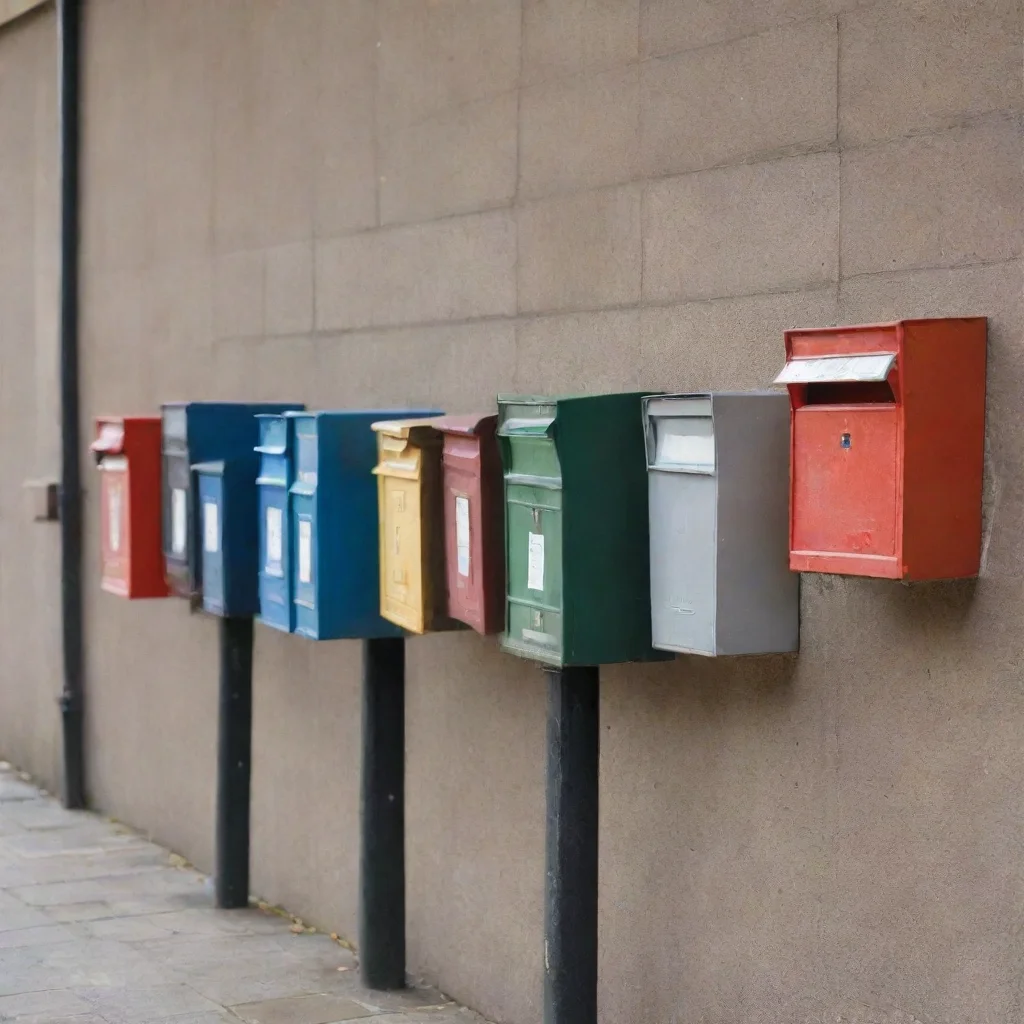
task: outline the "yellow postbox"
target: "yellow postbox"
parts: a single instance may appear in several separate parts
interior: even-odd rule
[[[415,634],[457,628],[458,624],[447,617],[441,454],[443,436],[427,418],[377,422],[372,425],[378,440],[378,463],[373,471],[378,481],[380,564],[380,609],[382,617]]]

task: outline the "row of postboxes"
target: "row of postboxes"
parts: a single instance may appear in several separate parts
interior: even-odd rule
[[[94,446],[102,473],[103,586],[129,597],[189,596],[219,616],[258,615],[266,625],[314,639],[367,638],[470,627],[482,633],[501,632],[504,649],[554,666],[593,665],[668,657],[670,652],[728,655],[795,651],[799,640],[799,570],[912,580],[973,576],[979,571],[984,433],[986,321],[976,317],[787,332],[783,391],[670,395],[641,393],[556,397],[498,397],[498,415],[445,416],[437,410],[306,411],[298,404],[185,403],[164,405],[161,416],[100,420]]]

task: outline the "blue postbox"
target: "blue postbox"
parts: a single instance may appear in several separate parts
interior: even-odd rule
[[[382,420],[440,415],[435,411],[399,410],[363,410],[298,413],[290,417],[295,423],[295,480],[291,487],[292,577],[295,611],[295,632],[311,639],[371,638],[402,635],[401,629],[380,617],[377,483],[372,471],[377,461],[377,440],[370,424]]]
[[[257,416],[260,442],[256,449],[259,457],[259,471],[257,479],[259,538],[259,566],[258,575],[260,619],[263,623],[286,632],[292,632],[295,627],[295,606],[293,601],[291,565],[294,544],[290,524],[291,496],[289,490],[294,478],[294,451],[295,419],[293,413],[279,415],[263,414]]]
[[[258,440],[256,415],[262,413],[279,413],[304,407],[299,403],[252,403],[180,402],[162,404],[162,482],[163,546],[166,578],[173,592],[183,597],[198,598],[202,590],[202,558],[196,539],[199,535],[200,521],[198,502],[193,498],[192,465],[247,456],[255,478],[254,448]]]
[[[259,610],[257,559],[256,482],[256,459],[251,455],[193,465],[200,523],[199,538],[203,585],[203,609],[212,614],[230,617],[254,616]]]

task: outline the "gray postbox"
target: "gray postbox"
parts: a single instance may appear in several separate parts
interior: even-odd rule
[[[664,650],[703,655],[743,655],[797,651],[799,639],[799,575],[789,570],[789,491],[790,413],[788,395],[772,392],[649,396],[643,402],[649,485],[652,630],[653,647]]]

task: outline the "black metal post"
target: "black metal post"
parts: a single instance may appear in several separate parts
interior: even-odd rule
[[[252,701],[253,621],[252,617],[224,617],[219,620],[220,655],[216,845],[216,903],[219,908],[232,909],[247,907],[249,892],[249,849]]]
[[[600,728],[598,667],[575,667],[548,671],[546,877],[544,972],[544,1024],[597,1024],[598,905],[598,820]]]
[[[390,990],[405,987],[404,749],[405,642],[403,638],[365,639],[363,649],[361,821],[359,956],[363,984],[371,989]]]
[[[80,406],[78,337],[79,165],[81,10],[79,0],[57,0],[60,200],[59,367],[60,391],[61,471],[59,510],[61,542],[61,595],[63,686],[60,701],[63,731],[63,804],[71,810],[86,807],[84,735],[83,611],[82,586],[82,487],[80,459]]]

